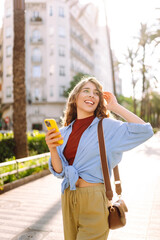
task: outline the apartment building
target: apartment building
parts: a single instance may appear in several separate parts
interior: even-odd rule
[[[0,131],[2,128],[2,116],[1,118],[2,114],[2,85],[3,69],[3,28],[0,28]]]
[[[2,84],[3,70],[3,30],[4,29],[0,28],[0,107],[1,109],[2,97]]]
[[[69,84],[73,77],[79,72],[90,74],[95,76],[103,85],[106,90],[113,92],[111,66],[106,32],[105,28],[97,26],[97,19],[98,9],[91,3],[85,8],[76,1],[48,0],[25,0],[25,47],[26,51],[25,74],[27,102],[27,130],[37,129],[41,130],[45,129],[43,121],[46,118],[55,118],[58,122],[63,113],[66,101],[63,95],[64,90],[68,88]],[[12,120],[13,86],[12,62],[13,42],[13,8],[12,1],[6,0],[5,9],[3,43],[4,68],[3,75],[2,102],[5,107],[3,114],[3,118],[7,116]]]

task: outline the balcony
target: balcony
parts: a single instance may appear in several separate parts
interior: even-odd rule
[[[43,44],[43,40],[44,39],[40,38],[31,37],[30,39],[30,43],[34,45],[39,45]]]
[[[43,22],[42,18],[38,16],[37,17],[33,17],[30,19],[30,23],[34,25],[41,25]]]
[[[31,97],[33,98],[29,97],[28,96],[27,101],[29,105],[38,103],[41,104],[48,102],[47,101],[47,97],[43,96],[44,97],[39,97],[35,96],[37,97]]]
[[[94,50],[93,49],[89,43],[87,44],[86,45],[83,39],[83,36],[79,34],[78,35],[75,31],[71,30],[71,35],[80,45],[81,43],[81,47],[82,45],[85,49],[86,50],[92,55],[93,55]]]
[[[30,84],[34,84],[35,82],[35,81],[40,85],[45,85],[46,83],[46,78],[42,76],[36,76],[38,77],[35,76],[31,76],[33,77],[29,78]]]
[[[33,56],[31,57],[32,63],[38,64],[42,63],[42,57],[39,57]]]
[[[93,69],[94,67],[93,63],[91,62],[82,54],[76,49],[72,47],[71,49],[71,53],[76,57],[82,62],[84,62],[82,63],[86,65],[90,68]]]

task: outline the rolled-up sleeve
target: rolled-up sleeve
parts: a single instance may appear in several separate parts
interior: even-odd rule
[[[110,139],[109,144],[109,155],[111,168],[114,168],[120,161],[122,157],[123,152],[130,150],[143,143],[153,136],[153,130],[150,124],[150,123],[141,124],[124,122],[118,121],[114,121],[114,133]]]
[[[55,176],[59,178],[63,178],[65,173],[64,167],[62,163],[63,169],[61,173],[57,173],[53,168],[51,161],[51,157],[50,156],[49,161],[48,163],[50,172]]]
[[[51,156],[49,159],[48,164],[50,172],[55,176],[59,178],[64,178],[65,174],[65,167],[68,166],[68,163],[65,158],[63,154],[62,153],[62,149],[63,149],[62,145],[61,145],[57,147],[58,154],[61,160],[62,166],[62,171],[61,173],[57,173],[54,169],[52,165]],[[66,128],[65,127],[63,127],[61,128],[60,129],[61,134],[64,138],[65,136],[66,131],[65,133]]]

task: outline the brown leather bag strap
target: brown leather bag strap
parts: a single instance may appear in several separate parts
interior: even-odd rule
[[[121,195],[122,191],[120,178],[119,173],[118,164],[113,170],[114,174],[115,188],[117,194],[120,195]]]
[[[105,187],[106,191],[106,195],[109,200],[111,201],[113,197],[113,191],[112,191],[110,179],[108,165],[107,159],[105,146],[104,139],[103,129],[102,122],[103,119],[101,119],[98,124],[98,135],[99,145],[101,161],[102,169],[104,180]],[[121,191],[122,192],[120,180],[118,166],[117,166],[113,169],[114,172],[114,176],[116,189],[116,193],[119,195],[121,195]]]

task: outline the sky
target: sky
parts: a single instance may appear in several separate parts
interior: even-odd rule
[[[108,24],[110,31],[110,37],[111,47],[119,61],[124,60],[124,55],[126,52],[127,48],[133,46],[133,37],[137,36],[140,27],[140,23],[150,23],[154,21],[156,14],[155,8],[160,8],[160,0],[133,0],[135,1],[127,0],[105,0],[106,6],[107,18]],[[130,79],[130,73],[128,67],[124,67],[120,69],[119,76],[122,80],[122,93],[127,97],[132,96],[132,87]],[[100,24],[103,25],[104,23],[104,15],[103,17],[104,9],[104,5],[103,0],[92,0],[94,1],[86,0],[80,0],[82,4],[86,3],[91,2],[98,6],[101,10],[101,14]],[[139,92],[137,92],[137,97],[140,98],[141,96],[141,86],[139,86]],[[160,78],[159,80],[159,94],[160,92]]]
[[[106,6],[108,25],[109,25],[111,42],[111,46],[114,51],[116,56],[117,56],[118,60],[122,59],[127,48],[127,47],[132,45],[133,41],[133,36],[137,35],[139,28],[141,22],[145,23],[150,22],[155,18],[155,8],[160,8],[160,0],[121,0],[105,0]],[[131,95],[131,86],[127,72],[121,71],[120,76],[122,79],[122,85],[123,95],[127,96]],[[80,0],[81,3],[84,4],[91,2],[100,7],[101,12],[100,17],[101,15],[100,24],[104,26],[104,9],[103,0]],[[3,10],[4,2],[6,0],[0,0],[0,27],[2,23]]]

